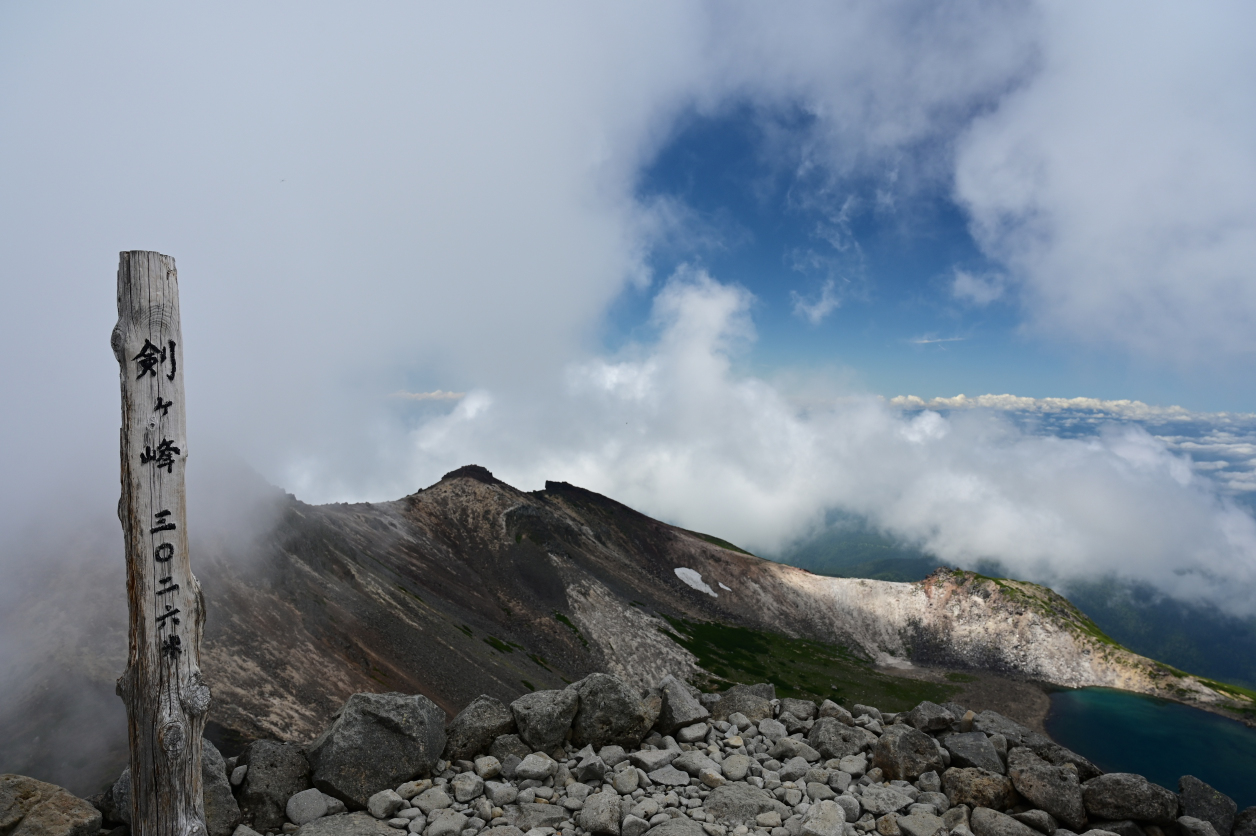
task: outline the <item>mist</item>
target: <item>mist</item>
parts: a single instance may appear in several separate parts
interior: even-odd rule
[[[907,206],[920,194],[942,195],[959,206],[993,274],[954,273],[949,305],[1015,311],[1027,336],[1047,346],[1108,345],[1137,361],[1198,373],[1233,367],[1250,383],[1256,178],[1250,7],[1234,4],[1081,7],[971,0],[924,11],[909,3],[813,3],[781,10],[749,4],[641,3],[619,8],[557,3],[525,7],[295,4],[50,6],[10,2],[0,12],[0,239],[4,244],[0,344],[6,354],[0,452],[0,672],[13,693],[37,682],[41,659],[70,658],[88,630],[107,646],[86,676],[99,684],[120,673],[126,620],[118,499],[118,368],[109,349],[118,251],[150,248],[175,256],[179,269],[188,392],[189,530],[202,551],[242,554],[266,524],[267,494],[255,477],[308,502],[397,499],[472,461],[524,490],[562,479],[771,557],[815,533],[836,509],[961,566],[992,558],[1030,581],[1110,574],[1147,583],[1167,595],[1248,615],[1256,602],[1256,522],[1188,454],[1127,422],[1075,440],[1016,423],[996,411],[902,411],[880,396],[951,393],[878,392],[841,358],[765,368],[753,353],[763,299],[700,265],[656,275],[652,252],[729,244],[679,202],[641,198],[640,173],[690,118],[745,108],[770,123],[783,112],[807,115],[797,135],[767,132],[765,155],[785,146],[814,187],[792,197],[839,211],[847,182],[873,182],[884,207]],[[847,301],[818,287],[793,298],[801,327],[815,327]],[[646,311],[638,323],[615,321],[625,307]]]

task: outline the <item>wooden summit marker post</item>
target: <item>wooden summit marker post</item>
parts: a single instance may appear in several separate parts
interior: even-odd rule
[[[201,767],[201,738],[211,697],[199,667],[204,608],[200,585],[191,573],[186,526],[185,468],[186,458],[183,364],[175,259],[155,252],[132,251],[120,253],[117,290],[119,319],[110,341],[119,364],[122,399],[120,516],[125,535],[129,610],[129,652],[127,669],[118,680],[117,691],[126,704],[130,747],[132,830],[133,836],[206,836]]]

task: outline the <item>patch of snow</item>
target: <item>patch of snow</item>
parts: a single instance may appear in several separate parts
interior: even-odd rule
[[[726,591],[731,591],[730,587],[721,582],[718,584],[720,588]]]
[[[700,573],[692,569],[684,567],[679,567],[674,570],[677,577],[686,584],[697,591],[703,592],[717,598],[718,594],[712,590],[710,586],[703,581]]]

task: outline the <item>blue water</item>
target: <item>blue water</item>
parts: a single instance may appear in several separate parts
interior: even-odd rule
[[[1176,792],[1181,775],[1191,774],[1233,798],[1241,808],[1256,805],[1256,731],[1240,723],[1181,704],[1122,691],[1098,688],[1053,692],[1046,730],[1058,742],[1090,759],[1107,772],[1135,772]]]

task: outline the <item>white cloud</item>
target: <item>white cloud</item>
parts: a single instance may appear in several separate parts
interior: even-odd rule
[[[390,397],[406,400],[425,401],[459,400],[465,397],[466,393],[446,391],[438,389],[430,392],[421,392],[415,393],[402,390],[393,393]]]
[[[782,393],[763,380],[735,373],[731,353],[752,337],[748,293],[690,272],[664,287],[656,303],[657,342],[632,346],[622,358],[592,358],[570,368],[562,388],[550,391],[547,409],[536,410],[516,396],[503,397],[491,411],[440,417],[415,432],[415,470],[430,470],[425,457],[438,457],[444,468],[471,461],[489,464],[502,479],[529,488],[549,477],[585,486],[691,529],[709,531],[760,553],[773,554],[820,526],[827,510],[838,509],[868,517],[874,524],[961,566],[998,558],[1014,575],[1045,582],[1110,573],[1151,583],[1171,597],[1210,600],[1232,611],[1252,612],[1256,589],[1256,520],[1227,501],[1221,488],[1165,442],[1135,425],[1108,425],[1083,438],[1067,439],[1020,428],[993,409],[959,409],[982,398],[928,401],[951,412],[945,417],[918,398],[889,402],[851,395],[799,412]],[[992,395],[985,402],[1051,409],[1054,403]],[[1096,402],[1134,411],[1128,402]]]
[[[824,282],[818,297],[809,299],[794,291],[790,294],[793,305],[793,311],[795,315],[806,320],[812,325],[816,325],[840,306],[840,299],[835,291],[835,280],[829,279]]]
[[[1256,26],[1256,7],[1242,3],[1177,4],[1119,2],[1098,4],[1042,4],[1037,71],[968,129],[959,140],[955,193],[971,213],[973,230],[986,252],[1005,265],[1023,286],[1026,313],[1040,332],[1068,339],[1115,343],[1140,355],[1196,365],[1226,355],[1248,355],[1256,348],[1256,112],[1247,80],[1256,76],[1256,55],[1247,36]]]
[[[1005,284],[1002,277],[995,275],[977,275],[961,269],[955,268],[951,289],[953,295],[957,298],[978,306],[985,306],[1002,297],[1005,290]]]

